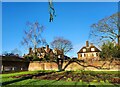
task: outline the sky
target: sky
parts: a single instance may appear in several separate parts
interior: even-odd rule
[[[91,28],[89,27],[94,23],[96,23],[103,18],[111,15],[117,12],[118,10],[118,3],[116,2],[53,2],[56,13],[56,16],[53,21],[54,22],[49,22],[49,16],[48,7],[48,3],[46,2],[3,2],[2,5],[2,53],[3,51],[7,51],[9,52],[12,50],[16,49],[16,48],[22,52],[22,54],[27,53],[28,53],[28,50],[23,46],[21,44],[22,38],[23,40],[24,32],[23,32],[26,28],[26,22],[33,22],[38,21],[40,24],[45,26],[45,29],[42,35],[46,40],[49,45],[54,39],[54,38],[59,36],[69,40],[72,42],[73,46],[73,50],[66,54],[71,57],[77,57],[77,53],[80,49],[81,47],[85,45],[86,40],[89,40],[88,36]]]

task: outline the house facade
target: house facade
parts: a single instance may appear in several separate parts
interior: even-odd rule
[[[40,58],[44,58],[49,57],[49,59],[53,59],[59,56],[61,57],[59,58],[64,58],[64,53],[56,48],[57,49],[50,49],[48,44],[46,47],[42,47],[34,49],[37,51],[36,52],[38,57]],[[33,51],[35,50],[31,48],[29,48],[29,53],[26,55],[33,55],[35,51]]]
[[[88,41],[86,41],[86,42],[86,46],[82,47],[77,54],[78,54],[78,59],[83,60],[99,60],[100,58],[100,50],[95,46],[91,43],[90,46]]]

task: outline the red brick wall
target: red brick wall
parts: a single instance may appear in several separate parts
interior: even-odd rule
[[[70,64],[64,69],[67,70],[84,70],[82,69],[89,70],[99,70],[96,68],[90,66],[93,66],[98,67],[103,65],[104,64],[103,68],[112,68],[109,70],[120,70],[120,66],[119,68],[120,64],[119,66],[120,62],[115,63],[117,62],[112,62],[111,65],[109,61],[106,61],[106,64],[105,61],[97,61],[99,62],[95,61],[97,62],[91,62],[93,63],[89,62],[84,64],[85,66],[89,66],[88,67],[84,67],[74,62]],[[30,62],[28,70],[32,71],[35,70],[58,70],[58,65],[56,63],[52,62]],[[67,64],[69,63],[68,62],[64,62],[62,68],[63,69],[66,65]]]
[[[56,63],[52,62],[41,62],[35,61],[37,62],[30,62],[28,70],[32,71],[35,70],[58,70],[58,67]]]

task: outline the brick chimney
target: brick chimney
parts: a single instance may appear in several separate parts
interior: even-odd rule
[[[48,54],[49,50],[49,45],[47,45],[46,47],[46,51]]]
[[[32,48],[30,46],[29,50],[29,54],[32,54]]]
[[[89,47],[89,41],[86,41],[86,47]]]
[[[90,46],[93,46],[93,43],[90,43]]]

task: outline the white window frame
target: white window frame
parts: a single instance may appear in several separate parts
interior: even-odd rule
[[[84,57],[84,53],[82,53],[82,57]]]
[[[86,52],[86,49],[84,47],[83,52]]]
[[[96,53],[94,53],[94,57],[97,57]]]
[[[91,51],[95,51],[95,48],[91,48]]]

